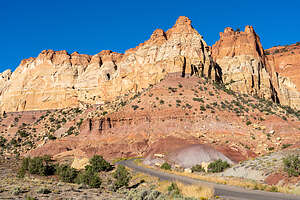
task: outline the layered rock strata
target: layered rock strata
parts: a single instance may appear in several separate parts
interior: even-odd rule
[[[272,81],[278,92],[279,99],[281,104],[289,106],[295,108],[300,109],[300,50],[300,42],[292,45],[274,47],[265,51],[266,53],[267,61],[272,68]]]
[[[271,88],[273,87],[270,81],[270,77],[266,63],[263,49],[259,39],[252,26],[246,26],[244,31],[235,31],[231,28],[226,28],[223,33],[220,33],[220,40],[215,43],[212,47],[212,56],[217,64],[222,70],[222,81],[228,88],[245,94],[256,95],[263,98],[270,99],[273,95],[273,99],[275,100],[274,96],[275,92]]]
[[[23,60],[20,65],[5,82],[1,86],[0,107],[2,111],[13,111],[32,110],[55,109],[67,107],[74,107],[84,103],[95,104],[99,104],[113,100],[117,97],[130,92],[138,92],[162,80],[167,73],[174,72],[181,72],[183,76],[196,74],[210,77],[214,79],[219,79],[218,69],[216,71],[210,55],[210,49],[205,42],[202,37],[191,25],[191,20],[186,17],[179,17],[173,27],[166,32],[160,29],[154,31],[149,40],[135,48],[127,50],[124,54],[115,53],[110,51],[103,51],[93,56],[75,53],[69,54],[65,51],[61,51],[45,50],[40,53],[37,58],[31,58]]]

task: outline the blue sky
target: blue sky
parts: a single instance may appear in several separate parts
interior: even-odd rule
[[[10,68],[14,70],[19,64],[21,60],[30,57],[36,57],[43,49],[66,50],[70,53],[76,51],[80,53],[95,54],[104,49],[108,49],[123,53],[126,49],[131,48],[148,39],[153,31],[158,27],[166,30],[172,26],[180,15],[188,16],[192,21],[193,25],[204,38],[209,45],[214,44],[219,38],[219,33],[227,26],[244,30],[245,25],[253,25],[261,40],[264,48],[293,43],[300,41],[300,1],[294,0],[276,1],[250,0],[202,1],[178,0],[144,1],[129,0],[125,1],[117,0],[112,1],[90,0],[51,0],[47,1],[39,0],[1,0],[0,5],[0,71]]]

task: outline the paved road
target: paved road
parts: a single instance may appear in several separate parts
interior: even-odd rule
[[[300,200],[300,196],[283,194],[281,193],[268,192],[255,190],[249,190],[238,187],[213,183],[192,178],[173,174],[166,173],[156,170],[139,166],[134,163],[134,159],[130,159],[132,160],[127,160],[118,162],[117,164],[121,164],[126,166],[136,171],[148,174],[159,178],[163,180],[175,181],[179,181],[186,184],[202,184],[213,187],[215,191],[215,195],[233,200]]]

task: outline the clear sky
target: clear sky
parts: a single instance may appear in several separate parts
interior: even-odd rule
[[[30,57],[36,57],[43,49],[66,50],[70,53],[76,52],[94,55],[104,49],[108,49],[123,53],[126,49],[131,48],[148,39],[153,31],[157,28],[167,29],[171,27],[179,16],[184,15],[191,19],[194,27],[203,36],[205,41],[210,45],[214,44],[219,38],[219,33],[229,26],[235,29],[239,28],[244,31],[244,25],[253,25],[261,40],[264,48],[269,48],[276,45],[282,45],[294,43],[300,41],[300,0],[293,0],[214,0],[196,1],[186,0],[153,0],[149,1],[137,0],[108,0],[104,1],[100,0],[0,0],[0,71],[10,68],[14,70],[19,64],[21,60]]]

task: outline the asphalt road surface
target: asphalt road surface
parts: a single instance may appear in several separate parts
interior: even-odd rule
[[[128,167],[136,171],[151,175],[159,178],[163,180],[174,181],[179,181],[185,184],[200,184],[208,186],[213,187],[215,191],[215,195],[228,199],[233,200],[300,200],[300,196],[294,195],[283,194],[283,193],[268,192],[256,190],[249,190],[238,187],[213,183],[189,177],[172,174],[166,173],[161,171],[143,167],[139,166],[134,163],[134,159],[130,159],[132,160],[127,160],[121,161],[117,163]]]

